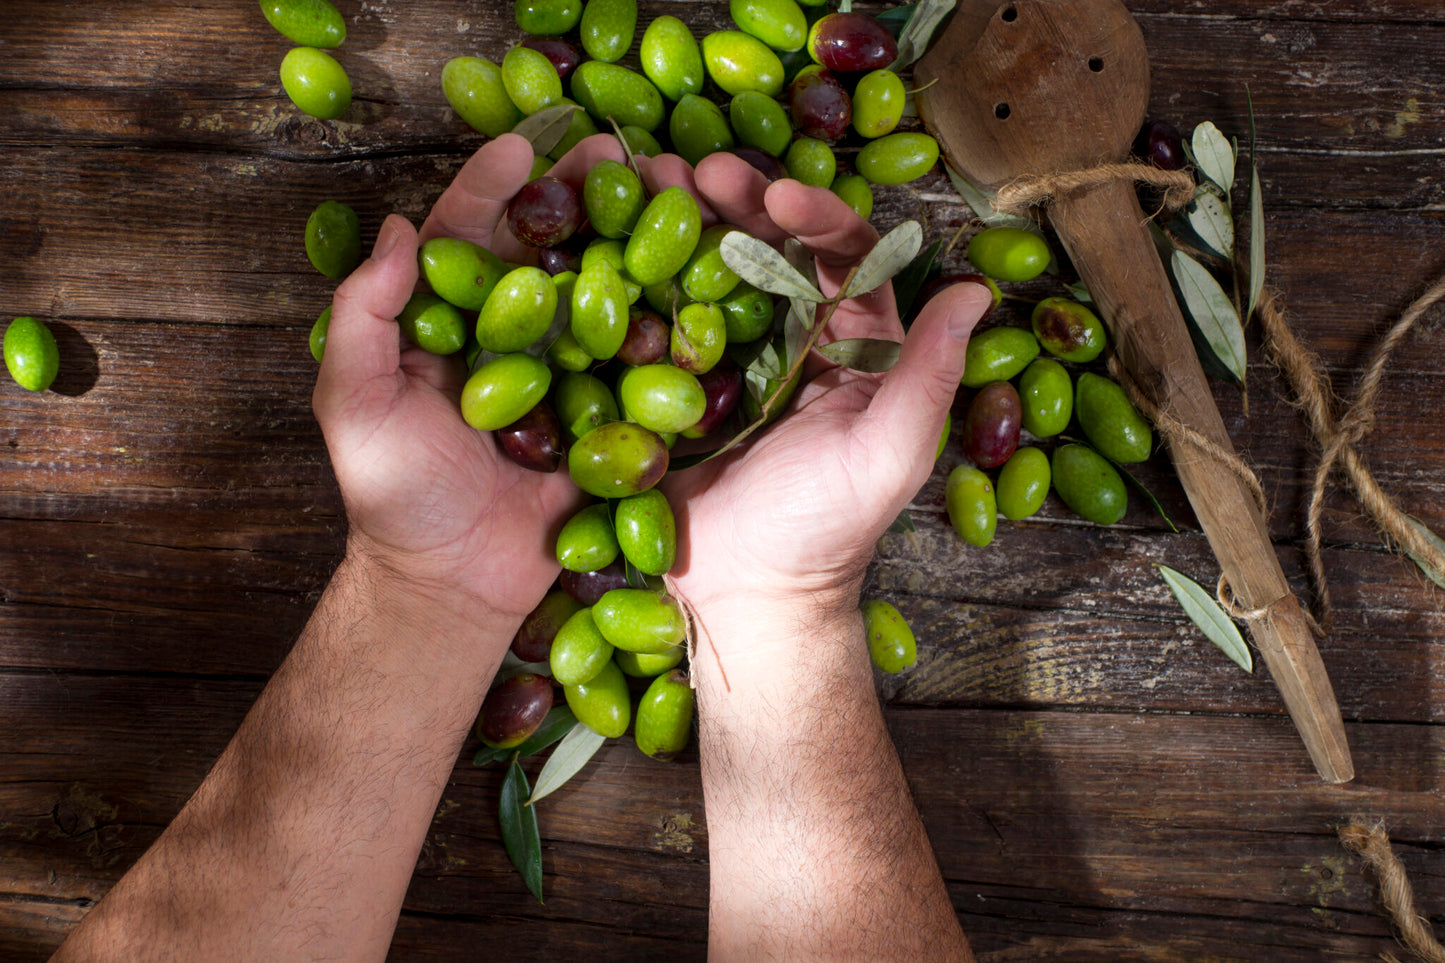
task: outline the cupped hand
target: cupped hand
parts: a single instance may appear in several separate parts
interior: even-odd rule
[[[521,619],[540,599],[558,570],[550,540],[565,515],[579,504],[579,495],[564,471],[545,475],[522,469],[500,453],[490,433],[473,430],[461,417],[458,398],[466,375],[459,356],[440,357],[404,343],[395,320],[417,285],[419,243],[434,236],[459,237],[487,247],[505,259],[522,260],[528,253],[505,228],[507,203],[528,178],[534,155],[522,137],[505,135],[482,146],[438,200],[419,233],[403,218],[392,214],[381,227],[372,255],[336,291],[324,359],[313,396],[313,407],[324,434],[350,522],[349,548],[373,556],[398,576],[462,606],[471,602],[507,618]],[[622,159],[614,137],[585,140],[548,172],[579,187],[587,171],[602,158]]]
[[[960,380],[968,334],[992,303],[987,289],[963,283],[932,299],[905,338],[889,284],[869,295],[840,302],[821,341],[863,337],[904,342],[898,363],[886,374],[867,374],[811,360],[814,375],[799,391],[787,415],[735,451],[670,477],[667,486],[684,537],[671,580],[704,621],[713,606],[772,600],[854,604],[875,543],[931,472],[943,423]],[[822,292],[831,296],[877,240],[877,233],[832,192],[785,179],[771,185],[738,158],[722,154],[705,159],[696,170],[696,188],[719,218],[773,243],[793,235],[815,255]]]

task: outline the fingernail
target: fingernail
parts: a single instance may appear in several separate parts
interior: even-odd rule
[[[951,308],[947,324],[948,333],[955,339],[964,340],[968,338],[978,322],[987,312],[992,303],[992,293],[984,286],[974,283],[961,284],[961,296],[957,298]]]
[[[389,216],[378,233],[371,259],[379,261],[385,259],[390,252],[394,250],[400,239],[400,233]]]

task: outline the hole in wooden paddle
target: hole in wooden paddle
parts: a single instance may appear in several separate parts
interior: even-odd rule
[[[1104,67],[1103,57],[1095,56],[1088,59],[1088,67],[1093,72],[1101,72]]]
[[[995,105],[994,112],[997,119],[1004,120],[1010,116],[1011,111],[1008,104],[1002,102]]]
[[[1014,22],[1018,16],[1018,11],[1014,6],[1010,5],[1003,8],[1000,13],[1000,18],[1006,22]]]

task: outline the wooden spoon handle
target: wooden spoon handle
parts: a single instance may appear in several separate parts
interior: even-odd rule
[[[1118,358],[1145,394],[1168,414],[1230,451],[1232,446],[1131,184],[1115,181],[1054,200],[1049,207],[1051,221],[1111,331]],[[1247,609],[1270,609],[1268,618],[1251,621],[1252,633],[1321,778],[1332,783],[1349,781],[1354,772],[1340,713],[1327,674],[1303,614],[1286,581],[1253,493],[1233,472],[1205,454],[1182,443],[1170,445],[1176,470],[1204,531],[1239,602]]]

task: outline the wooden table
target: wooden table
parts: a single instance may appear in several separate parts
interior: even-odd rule
[[[280,93],[276,69],[287,47],[250,2],[116,3],[9,0],[0,19],[0,313],[43,317],[61,341],[62,377],[44,396],[0,383],[0,959],[42,959],[145,849],[191,793],[302,626],[341,550],[345,519],[308,401],[315,373],[306,334],[333,287],[307,264],[300,239],[307,213],[325,197],[353,204],[369,239],[387,211],[419,219],[480,139],[455,119],[438,90],[441,64],[463,52],[498,58],[516,35],[507,3],[339,0],[352,31],[342,53],[359,95],[346,123],[303,117]],[[1141,499],[1110,529],[1081,522],[1052,500],[1036,521],[1003,525],[989,550],[967,549],[941,514],[942,479],[961,456],[953,445],[915,503],[918,532],[884,539],[869,585],[912,619],[921,644],[918,665],[880,683],[895,737],[962,920],[982,960],[1365,960],[1394,947],[1372,880],[1339,845],[1334,828],[1355,813],[1385,819],[1426,913],[1445,914],[1441,597],[1410,563],[1395,557],[1344,494],[1328,500],[1326,562],[1337,608],[1335,633],[1320,644],[1347,723],[1359,778],[1333,788],[1316,779],[1265,670],[1247,677],[1198,635],[1152,567],[1165,562],[1211,585],[1218,569],[1162,456],[1141,472],[1183,530],[1174,534]],[[1244,138],[1247,84],[1258,116],[1271,280],[1345,397],[1382,328],[1444,267],[1445,9],[1435,0],[1135,0],[1154,63],[1153,114],[1187,126],[1207,119]],[[500,774],[460,758],[419,863],[396,937],[395,958],[467,959],[493,946],[519,958],[702,958],[706,933],[707,833],[695,759],[658,765],[620,741],[541,808],[548,904],[533,902],[503,855],[494,814]],[[1445,532],[1439,338],[1420,332],[1398,354],[1365,456],[1408,511]],[[1252,333],[1247,415],[1232,387],[1216,387],[1231,433],[1262,476],[1281,560],[1303,593],[1303,499],[1316,450]],[[931,237],[950,234],[970,216],[937,172],[912,186],[880,191],[878,225],[921,216]],[[644,2],[644,17],[676,12],[703,29],[722,25],[720,4]]]

